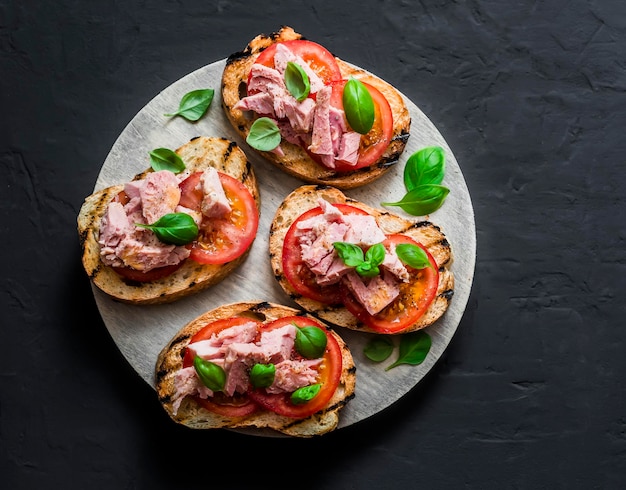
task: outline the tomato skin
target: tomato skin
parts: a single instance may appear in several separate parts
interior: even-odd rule
[[[220,172],[219,177],[232,209],[231,213],[223,218],[204,219],[201,225],[198,238],[189,246],[191,250],[190,259],[203,264],[224,264],[236,259],[246,252],[254,240],[258,227],[259,215],[255,200],[250,192],[242,183],[230,176]],[[195,172],[181,183],[182,194],[180,204],[191,209],[199,210],[202,197],[202,192],[196,188],[200,180],[201,172]]]
[[[425,251],[429,260],[431,267],[418,270],[407,267],[411,276],[411,280],[409,284],[402,283],[400,287],[401,291],[399,297],[379,313],[371,316],[365,309],[354,297],[347,287],[341,287],[342,298],[345,308],[360,321],[377,332],[384,334],[393,334],[401,332],[419,320],[426,311],[436,296],[439,279],[438,267],[433,257],[423,245],[404,235],[389,235],[383,244],[395,246],[400,243],[410,243],[418,246]]]
[[[130,267],[111,267],[115,272],[126,280],[136,282],[149,282],[161,279],[170,275],[180,268],[183,265],[184,261],[174,265],[155,268],[148,271],[142,271],[134,269]]]
[[[266,393],[264,389],[251,390],[248,395],[253,400],[262,407],[283,416],[294,418],[305,418],[319,411],[325,407],[334,394],[340,382],[343,367],[341,350],[338,342],[328,329],[317,322],[307,317],[294,316],[281,318],[263,327],[269,330],[281,327],[294,321],[299,327],[310,326],[317,326],[327,333],[327,345],[319,371],[319,377],[317,382],[321,384],[320,392],[311,400],[299,405],[294,405],[290,400],[291,393],[271,394]]]
[[[283,245],[282,256],[282,268],[286,279],[296,292],[303,296],[325,304],[341,304],[341,298],[338,285],[322,286],[316,284],[313,274],[302,260],[300,250],[297,239],[297,223],[312,217],[322,214],[322,207],[316,207],[307,211],[294,220],[286,234]],[[353,206],[338,203],[333,205],[339,209],[343,214],[358,214],[367,215],[368,213],[361,209]]]
[[[317,43],[306,40],[290,40],[279,43],[274,43],[260,53],[255,62],[269,67],[274,69],[274,57],[276,50],[278,44],[282,44],[295,54],[300,57],[311,66],[311,67],[326,84],[342,78],[341,71],[334,56],[325,48]]]

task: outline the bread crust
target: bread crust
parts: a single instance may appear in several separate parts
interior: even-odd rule
[[[298,315],[313,318],[301,310],[273,303],[255,301],[234,303],[220,306],[203,314],[186,324],[159,353],[155,368],[156,390],[159,401],[171,419],[180,424],[194,429],[241,428],[269,429],[290,436],[307,438],[324,434],[335,429],[339,421],[339,412],[354,396],[356,380],[356,368],[351,353],[342,338],[333,329],[328,329],[327,333],[334,336],[339,344],[342,355],[342,373],[339,386],[330,401],[324,409],[308,418],[298,419],[283,416],[270,412],[263,412],[242,417],[230,418],[209,411],[202,407],[191,397],[184,398],[175,416],[172,404],[175,374],[182,366],[184,352],[192,336],[210,322],[235,316],[241,316],[263,321],[270,321],[287,316]]]
[[[410,132],[411,117],[402,95],[390,84],[370,73],[356,68],[343,60],[336,58],[344,79],[352,76],[372,85],[383,93],[389,102],[393,116],[393,136],[389,146],[377,163],[370,167],[347,172],[335,172],[316,163],[301,147],[283,140],[280,145],[284,152],[284,157],[272,152],[264,152],[253,150],[287,173],[306,182],[331,185],[340,189],[349,189],[365,185],[381,177],[398,161],[406,145]],[[276,42],[305,38],[290,27],[283,26],[280,30],[269,35],[261,34],[254,38],[243,51],[235,53],[228,57],[223,74],[221,87],[223,108],[227,117],[234,128],[245,141],[254,119],[241,110],[234,109],[235,104],[246,94],[245,85],[249,71],[261,51]]]
[[[328,305],[302,296],[295,291],[284,275],[282,266],[283,244],[287,232],[292,223],[304,212],[318,206],[318,199],[322,198],[333,204],[339,203],[354,206],[364,210],[374,217],[385,234],[398,233],[409,236],[426,247],[439,266],[439,282],[435,298],[426,312],[417,322],[399,333],[406,333],[430,326],[444,314],[454,293],[454,277],[449,268],[452,262],[452,251],[450,245],[441,229],[430,221],[412,221],[390,212],[374,208],[347,196],[334,187],[314,185],[303,185],[288,195],[277,209],[270,228],[269,248],[272,270],[279,284],[290,297],[294,301],[306,311],[323,320],[335,325],[357,331],[373,333],[377,332],[359,321],[345,307]]]
[[[227,263],[219,265],[201,264],[188,259],[173,274],[161,279],[144,283],[125,280],[100,260],[100,247],[98,243],[101,220],[110,202],[125,186],[115,185],[95,192],[86,198],[78,214],[77,223],[80,244],[82,249],[82,265],[95,286],[116,300],[131,304],[154,304],[167,303],[195,293],[221,281],[243,262],[249,253],[250,248],[241,256]],[[189,170],[194,171],[204,170],[210,166],[240,181],[251,192],[260,213],[260,196],[255,174],[243,151],[236,143],[223,138],[207,137],[197,137],[177,149],[176,153],[182,158]],[[148,169],[132,178],[136,180],[144,178],[153,169]]]

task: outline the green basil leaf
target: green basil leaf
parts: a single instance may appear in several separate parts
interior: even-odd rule
[[[441,184],[445,171],[445,160],[443,148],[437,147],[427,147],[412,154],[407,161],[404,171],[404,184],[408,192],[421,185],[428,184]]]
[[[362,82],[352,77],[346,83],[343,90],[342,98],[345,114],[348,121],[353,130],[361,134],[367,134],[372,128],[375,118],[375,113],[374,102],[371,95],[368,90]]]
[[[137,226],[148,229],[154,232],[158,239],[164,243],[178,245],[185,245],[195,240],[199,232],[198,227],[192,217],[185,213],[170,213],[163,216],[151,225],[147,224],[135,223]]]
[[[271,363],[267,364],[263,364],[257,363],[252,368],[250,372],[250,381],[253,387],[258,388],[266,388],[272,385],[274,381],[275,377],[275,365]]]
[[[299,327],[295,325],[297,328],[295,342],[295,347],[298,353],[308,359],[316,359],[322,357],[325,351],[327,343],[327,337],[325,332],[321,328],[314,326]]]
[[[310,81],[308,75],[301,66],[293,62],[289,61],[287,64],[284,74],[285,85],[288,90],[295,99],[300,102],[306,99],[310,92]]]
[[[380,274],[380,270],[377,265],[375,265],[369,262],[364,262],[355,267],[355,271],[361,276],[370,278]]]
[[[181,98],[177,112],[164,114],[167,117],[181,116],[190,121],[194,122],[200,119],[205,114],[213,99],[214,95],[214,89],[199,89],[187,93]]]
[[[266,117],[260,117],[252,124],[248,135],[246,141],[250,146],[260,151],[270,151],[275,149],[281,143],[281,136],[278,128],[274,121]]]
[[[396,206],[400,207],[406,212],[415,216],[425,216],[439,209],[445,200],[450,190],[445,186],[433,184],[425,184],[417,187],[406,194],[399,202],[380,203],[385,206]]]
[[[354,244],[345,242],[334,242],[333,246],[337,253],[344,263],[346,265],[350,267],[356,267],[360,265],[364,261],[364,257],[363,250],[358,246]]]
[[[393,342],[389,336],[379,335],[369,341],[364,348],[364,355],[371,360],[375,362],[381,362],[387,359],[393,351],[394,347]]]
[[[425,251],[419,246],[409,243],[401,243],[396,246],[395,251],[401,261],[414,269],[421,269],[429,267],[432,267],[431,263]]]
[[[386,251],[384,246],[381,242],[370,247],[367,251],[365,255],[365,260],[375,266],[380,265],[384,260]]]
[[[193,364],[196,372],[199,378],[205,386],[209,388],[211,391],[216,392],[222,391],[225,385],[226,379],[226,375],[224,369],[211,361],[205,360],[198,356],[195,356]]]
[[[158,148],[149,152],[150,158],[151,166],[154,171],[168,170],[174,173],[182,172],[186,167],[180,156],[173,151],[167,148]]]
[[[313,399],[319,392],[321,388],[321,384],[315,384],[300,388],[293,392],[291,396],[291,401],[294,405],[298,405],[303,404]]]
[[[385,369],[387,371],[401,364],[418,365],[422,363],[426,357],[430,349],[432,341],[430,336],[422,330],[421,330],[401,335],[399,346],[399,352],[398,359],[392,364]]]

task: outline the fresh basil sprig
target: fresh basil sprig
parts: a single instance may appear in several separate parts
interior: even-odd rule
[[[153,150],[149,153],[150,157],[151,166],[154,171],[168,170],[174,173],[182,172],[186,167],[181,157],[176,153],[170,149],[166,148],[158,148]]]
[[[404,183],[408,192],[401,200],[394,202],[382,202],[382,206],[398,206],[411,215],[418,216],[428,215],[441,207],[450,191],[447,187],[441,185],[445,171],[445,163],[443,150],[439,147],[428,147],[414,153],[407,161],[404,171]]]
[[[275,377],[275,365],[271,363],[267,364],[263,364],[257,363],[252,368],[250,372],[250,381],[253,387],[258,388],[266,388],[272,385],[274,381]]]
[[[216,392],[222,391],[225,385],[226,379],[226,375],[224,369],[213,362],[203,359],[199,356],[195,356],[193,364],[196,372],[199,378],[205,386],[209,388],[211,391]]]
[[[191,216],[185,213],[170,213],[163,216],[153,224],[149,224],[135,223],[137,226],[148,229],[154,232],[158,239],[164,243],[178,245],[184,245],[191,242],[197,238],[199,230],[197,225]]]
[[[267,117],[260,117],[251,125],[249,133],[245,141],[252,147],[260,151],[270,151],[275,149],[280,144],[281,138],[280,132],[274,121]]]
[[[373,277],[381,273],[378,266],[383,262],[385,255],[385,249],[382,243],[376,244],[368,248],[364,255],[362,248],[354,244],[345,242],[334,242],[333,245],[339,256],[347,266],[354,267],[357,273],[364,277]]]
[[[361,134],[367,134],[372,128],[375,118],[375,112],[374,103],[371,95],[368,90],[362,82],[356,78],[350,77],[343,88],[342,100],[346,117],[353,130]]]
[[[375,362],[381,362],[387,359],[393,351],[394,347],[393,342],[389,336],[381,335],[375,335],[366,345],[363,352],[366,357]]]
[[[214,89],[197,89],[189,92],[182,97],[177,111],[173,113],[167,113],[163,115],[169,117],[180,116],[190,121],[194,122],[200,119],[205,114],[213,99],[214,95]]]
[[[400,335],[398,358],[390,365],[385,370],[387,371],[402,364],[417,365],[421,364],[429,353],[432,343],[431,337],[423,330],[412,332]],[[371,360],[375,362],[381,362],[389,358],[394,349],[394,343],[390,336],[375,336],[364,346],[364,354]]]
[[[319,393],[321,388],[321,384],[315,384],[302,387],[293,392],[291,396],[291,401],[294,405],[298,405],[303,404],[313,399]]]
[[[399,346],[399,354],[397,360],[385,369],[387,371],[402,364],[417,365],[421,364],[423,362],[430,350],[432,342],[431,338],[424,330],[420,330],[401,335]]]
[[[310,81],[308,75],[300,65],[290,61],[287,64],[284,74],[284,78],[286,87],[293,97],[299,102],[301,102],[307,98],[310,92]]]
[[[297,352],[307,359],[316,359],[322,357],[326,348],[327,342],[327,337],[325,332],[320,327],[312,326],[298,327],[296,324],[297,330],[296,329],[295,347]]]
[[[414,269],[421,269],[432,266],[427,254],[423,249],[416,245],[409,243],[401,243],[396,246],[395,251],[402,263],[409,266]]]

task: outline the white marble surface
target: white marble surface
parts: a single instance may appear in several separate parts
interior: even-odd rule
[[[203,312],[225,303],[253,300],[262,300],[296,306],[284,293],[275,280],[269,264],[268,247],[268,231],[276,209],[284,197],[303,182],[283,174],[253,153],[231,128],[221,108],[220,79],[225,59],[201,68],[184,77],[161,92],[132,119],[114,144],[104,163],[94,189],[125,182],[149,166],[149,151],[158,147],[177,148],[195,136],[218,136],[234,140],[243,148],[252,164],[259,183],[261,196],[261,217],[257,236],[246,262],[223,282],[203,292],[172,304],[153,306],[135,306],[118,303],[94,288],[95,299],[106,327],[125,358],[146,382],[154,386],[154,367],[159,351],[185,323]],[[429,217],[447,236],[454,254],[452,267],[455,277],[455,292],[448,310],[438,322],[427,330],[433,340],[431,352],[420,366],[399,366],[387,372],[383,369],[395,359],[398,350],[385,362],[377,365],[366,359],[362,351],[369,337],[365,334],[342,329],[338,330],[352,350],[357,367],[357,383],[356,396],[342,412],[339,428],[345,427],[365,419],[388,407],[408,392],[426,375],[443,353],[457,329],[468,301],[475,267],[476,237],[473,208],[468,190],[459,165],[442,135],[417,106],[407,99],[412,119],[411,134],[405,152],[398,165],[376,182],[344,193],[373,206],[380,207],[380,201],[398,201],[405,193],[402,177],[405,162],[412,153],[426,146],[438,145],[444,148],[446,157],[446,174],[443,184],[451,188],[446,203]],[[184,93],[201,88],[215,88],[215,97],[207,114],[198,123],[191,123],[181,118],[168,119],[162,114],[174,111]],[[401,208],[388,208],[402,215]]]

